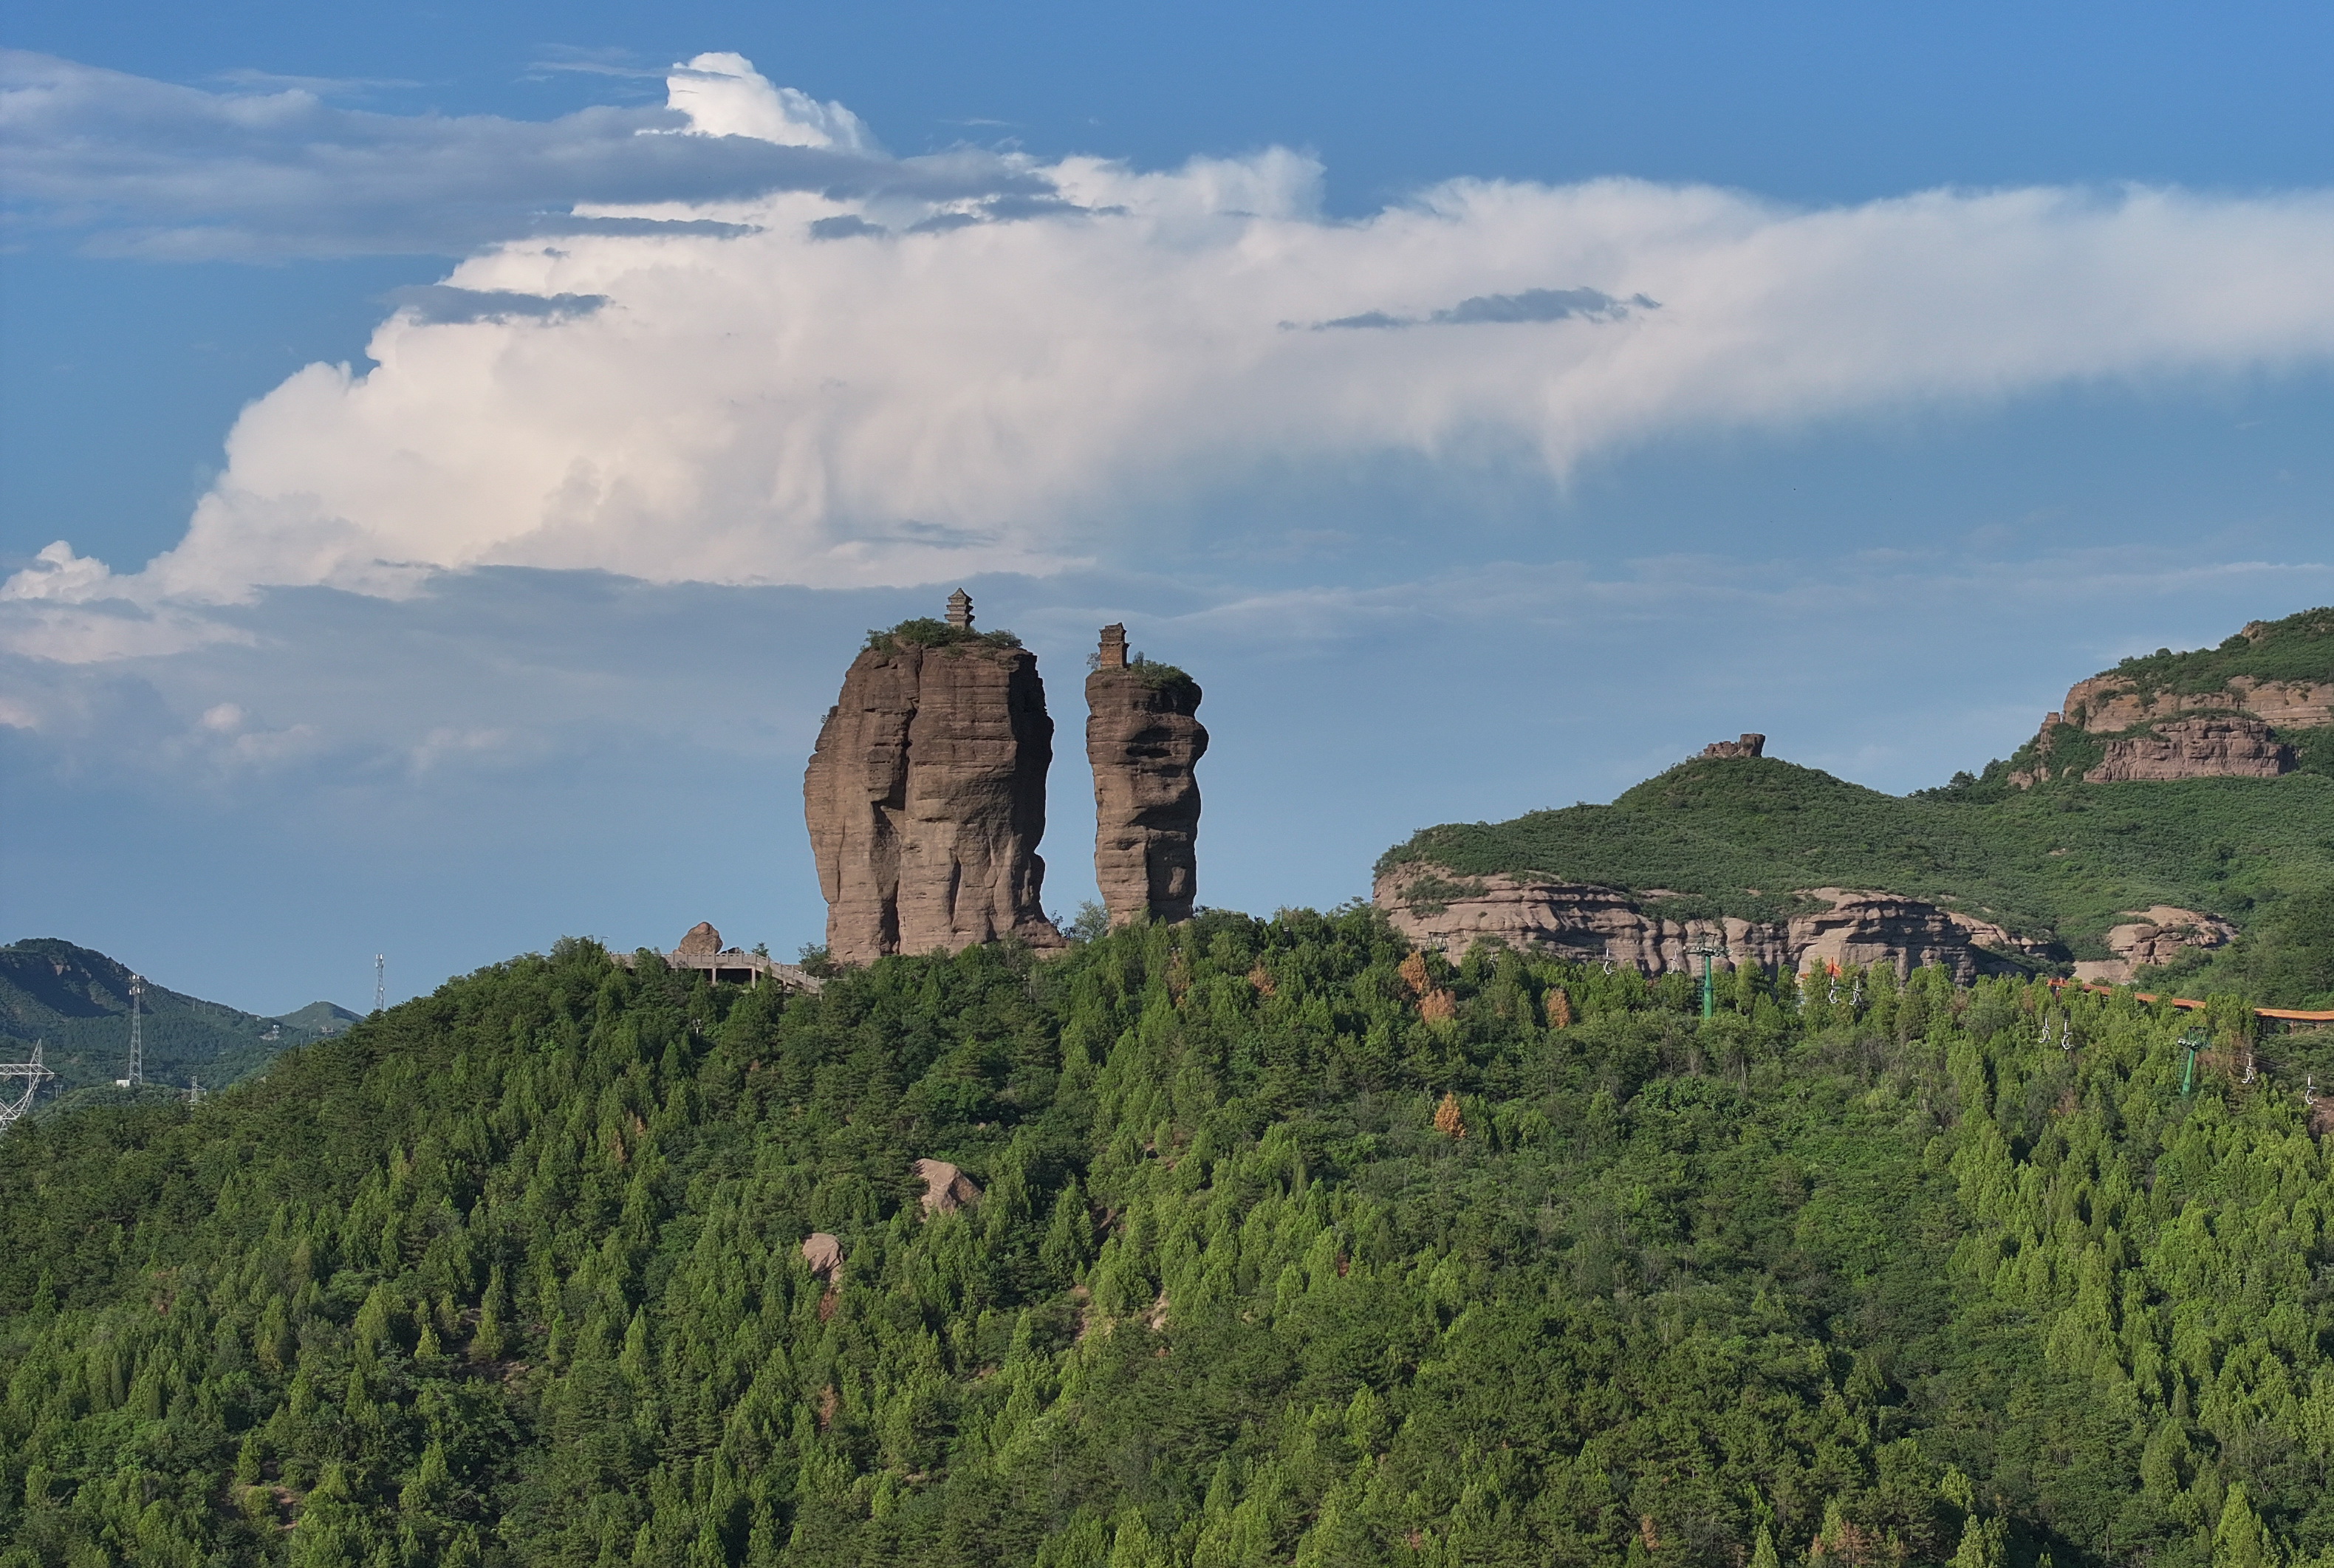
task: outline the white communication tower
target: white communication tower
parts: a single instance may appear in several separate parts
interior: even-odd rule
[[[385,955],[376,954],[376,990],[373,1012],[380,1013],[385,1009]]]
[[[56,1075],[43,1064],[43,1042],[36,1041],[29,1063],[0,1063],[0,1082],[21,1080],[23,1088],[0,1088],[0,1130],[4,1130],[29,1111],[43,1082]]]
[[[143,1083],[142,1062],[142,996],[145,986],[142,976],[132,974],[129,988],[131,1002],[129,1053],[126,1077],[116,1081],[116,1087],[135,1089]]]

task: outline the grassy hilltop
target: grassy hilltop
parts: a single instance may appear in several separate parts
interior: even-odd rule
[[[2334,1074],[2326,1035],[2265,1037],[2240,1082],[2249,1016],[2221,1006],[2194,1097],[2179,1094],[2181,1020],[2118,998],[1883,970],[1801,996],[1745,969],[1706,1024],[1687,985],[1509,955],[1453,968],[1403,947],[1369,909],[1126,928],[1046,962],[998,947],[844,971],[815,997],[723,986],[578,941],[448,983],[203,1104],[98,1107],[17,1129],[0,1149],[0,1563],[904,1565],[1070,1568],[1511,1564],[1887,1564],[2334,1568],[2334,1153],[2293,1088]],[[954,1161],[984,1192],[967,1211],[925,1217],[911,1160]],[[813,1229],[839,1237],[844,1267],[830,1291],[797,1253]]]
[[[2320,931],[2314,895],[2334,887],[2334,729],[2281,729],[2300,765],[2282,777],[2085,784],[2107,738],[2061,724],[2041,737],[2054,776],[2021,789],[2011,774],[2031,774],[2046,755],[2036,743],[1938,789],[1895,797],[1773,758],[1694,759],[1635,787],[1610,803],[1535,812],[1505,822],[1431,826],[1381,857],[1378,871],[1426,861],[1466,878],[1500,874],[1592,882],[1644,893],[1648,912],[1778,919],[1805,906],[1798,891],[1828,885],[1886,890],[1979,915],[2028,937],[2055,938],[2069,959],[2107,958],[2103,935],[2127,912],[2163,903],[2225,916],[2249,933],[2307,922],[2293,939],[2334,945],[2334,928]],[[2193,696],[2224,690],[2234,677],[2334,683],[2334,611],[2318,610],[2253,628],[2213,649],[2129,659],[2101,678],[2135,693]],[[2231,952],[2213,961],[2213,976],[2260,990],[2262,963]],[[2334,972],[2315,982],[2290,965],[2276,968],[2281,1000],[2297,991],[2334,992]]]
[[[1385,855],[1379,869],[1417,860],[1437,862],[1461,875],[1525,874],[1680,894],[1647,906],[1669,914],[1719,912],[1761,920],[1791,913],[1793,890],[1825,886],[1877,888],[1937,901],[2031,936],[2056,931],[2078,957],[2107,956],[2097,940],[2120,911],[2162,902],[2242,917],[2258,907],[2334,881],[2334,776],[2303,771],[2275,779],[2212,779],[2051,787],[1972,801],[1951,794],[1895,797],[1773,758],[1692,760],[1628,791],[1611,803],[1533,813],[1509,822],[1430,827]]]

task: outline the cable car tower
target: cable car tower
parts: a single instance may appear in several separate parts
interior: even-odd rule
[[[1729,948],[1722,938],[1705,936],[1699,938],[1686,949],[1688,955],[1702,958],[1702,1016],[1707,1020],[1714,1015],[1714,990],[1712,967],[1713,960],[1731,957]]]
[[[131,1003],[129,1052],[126,1076],[115,1082],[118,1088],[135,1089],[143,1084],[142,1060],[142,996],[146,986],[141,976],[131,974],[129,989]]]
[[[43,1042],[36,1041],[28,1063],[0,1063],[0,1084],[9,1085],[0,1088],[0,1132],[28,1113],[43,1083],[57,1075],[43,1064]],[[14,1081],[22,1081],[22,1089],[14,1088]]]

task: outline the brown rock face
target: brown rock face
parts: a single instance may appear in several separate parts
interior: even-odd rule
[[[1762,756],[1766,737],[1763,734],[1743,733],[1737,741],[1718,741],[1706,746],[1699,755],[1705,759],[1715,759]]]
[[[927,1219],[957,1211],[979,1203],[982,1191],[952,1163],[931,1159],[918,1159],[913,1165],[915,1175],[925,1186],[921,1205]]]
[[[861,963],[894,952],[950,951],[1010,936],[1044,948],[1065,945],[1040,907],[1044,866],[1036,850],[1045,826],[1045,776],[1051,759],[1053,729],[1033,655],[1024,649],[968,640],[933,647],[894,641],[858,655],[824,725],[805,776],[805,815],[828,912],[828,951],[837,961]]]
[[[2121,984],[2129,981],[2138,967],[2168,964],[2190,948],[2212,949],[2232,941],[2238,932],[2230,922],[2208,913],[2158,904],[2144,911],[2134,911],[2135,920],[2110,928],[2104,940],[2115,957],[2110,960],[2087,960],[2074,965],[2076,978],[2097,983]]]
[[[2293,752],[2278,742],[2269,725],[2255,717],[2189,717],[2163,723],[2147,734],[2107,741],[2104,761],[2082,774],[2086,782],[2096,783],[2212,777],[2277,777],[2294,767]]]
[[[2011,967],[1986,949],[2033,953],[2041,946],[2015,937],[2002,928],[1918,900],[1886,893],[1837,889],[1808,890],[1832,907],[1779,922],[1751,922],[1737,919],[1669,920],[1645,914],[1629,893],[1589,884],[1520,880],[1504,876],[1463,879],[1442,868],[1410,861],[1378,877],[1373,899],[1404,937],[1457,960],[1478,943],[1490,942],[1633,967],[1650,975],[1700,971],[1691,948],[1706,938],[1724,940],[1732,964],[1747,962],[1799,971],[1825,961],[1849,967],[1887,962],[1900,972],[1940,963],[1963,981],[1983,972]]]
[[[675,951],[678,955],[695,957],[718,955],[721,950],[722,938],[718,929],[709,923],[700,921],[684,935]]]
[[[2200,693],[2138,693],[2127,678],[2109,672],[2078,683],[2069,690],[2062,710],[2065,721],[2094,734],[2114,734],[2177,713],[2205,709],[2242,713],[2280,727],[2316,727],[2334,724],[2334,681],[2260,681],[2246,676],[2233,677],[2222,690]]]
[[[1095,876],[1114,927],[1143,917],[1176,922],[1191,918],[1196,893],[1196,839],[1201,801],[1193,769],[1207,749],[1209,735],[1195,717],[1202,692],[1187,679],[1153,683],[1143,669],[1124,666],[1123,628],[1105,629],[1103,665],[1088,677],[1086,746],[1094,777],[1097,816]],[[1120,631],[1117,666],[1111,665],[1112,630]]]

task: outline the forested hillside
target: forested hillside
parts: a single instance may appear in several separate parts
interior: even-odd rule
[[[56,938],[33,938],[0,946],[0,1036],[12,1061],[24,1059],[23,1047],[39,1042],[61,1094],[111,1085],[126,1069],[130,1005],[131,969],[107,955]],[[148,983],[140,999],[145,1075],[157,1083],[182,1089],[191,1077],[217,1088],[263,1065],[281,1049],[341,1032],[357,1015],[323,1001],[280,1018],[262,1017]]]
[[[2179,1017],[2019,981],[1955,990],[1940,972],[1730,979],[1707,1023],[1689,986],[1505,955],[1452,969],[1406,952],[1370,910],[1132,928],[1043,962],[996,947],[843,972],[815,997],[722,986],[577,941],[450,983],[199,1105],[92,1108],[17,1129],[0,1143],[0,1563],[1177,1565],[1577,1563],[2334,1564],[2334,1170],[2300,1085],[2334,1082],[2334,1035],[2249,1037],[2250,1015],[2219,1004],[2187,1097]],[[985,1191],[966,1211],[924,1218],[911,1160],[952,1160]],[[798,1252],[814,1229],[842,1239],[841,1283],[829,1290]]]

